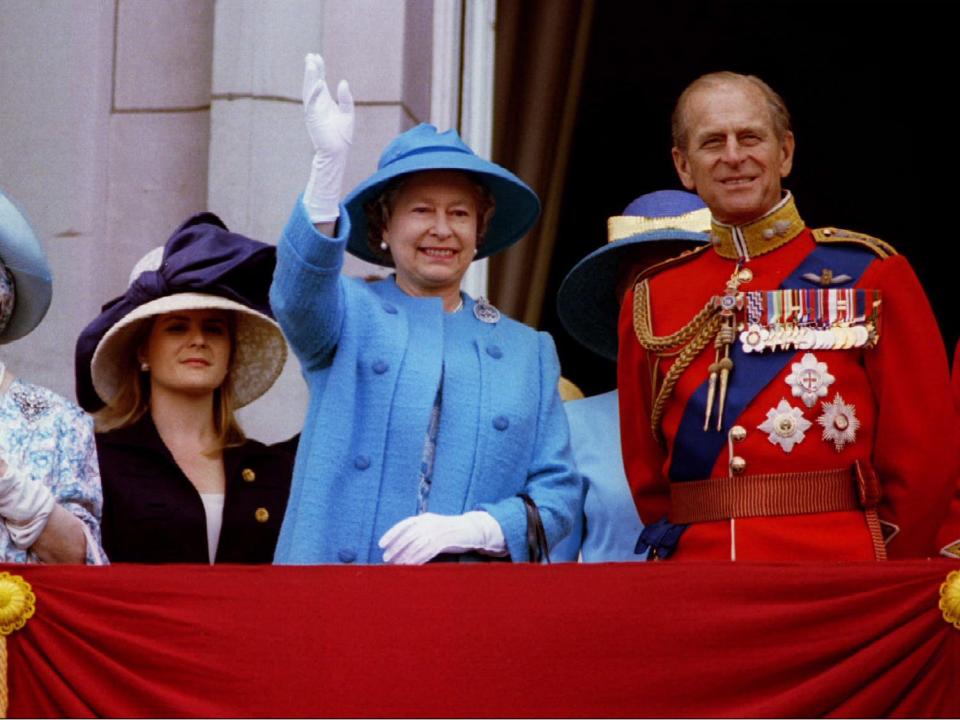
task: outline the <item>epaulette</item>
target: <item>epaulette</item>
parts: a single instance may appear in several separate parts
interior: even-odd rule
[[[882,259],[899,253],[889,243],[869,235],[848,230],[831,227],[823,228],[813,229],[814,240],[818,243],[853,243],[861,245],[869,249]]]
[[[642,270],[634,279],[633,286],[645,279],[667,268],[684,263],[692,259],[700,253],[712,247],[708,243],[683,251],[678,255],[656,263]]]

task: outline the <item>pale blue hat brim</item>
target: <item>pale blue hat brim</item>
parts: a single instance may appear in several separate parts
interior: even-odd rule
[[[52,295],[52,275],[40,242],[22,212],[4,193],[0,191],[0,259],[14,278],[16,297],[13,314],[7,326],[0,334],[0,344],[8,343],[27,335],[41,322],[50,306]]]

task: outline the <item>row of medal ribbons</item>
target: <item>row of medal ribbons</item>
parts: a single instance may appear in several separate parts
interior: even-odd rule
[[[879,339],[880,293],[876,290],[846,288],[842,289],[782,289],[771,291],[752,291],[744,293],[746,309],[746,322],[739,326],[742,349],[746,353],[779,350],[843,349],[873,347]]]

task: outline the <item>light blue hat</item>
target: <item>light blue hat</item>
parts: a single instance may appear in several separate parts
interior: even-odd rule
[[[439,133],[433,125],[421,124],[396,137],[382,153],[375,173],[361,183],[345,198],[344,204],[349,214],[351,226],[348,248],[353,255],[375,264],[384,265],[384,259],[373,253],[368,244],[368,224],[364,207],[367,202],[379,196],[391,181],[401,176],[428,170],[459,170],[471,173],[490,190],[496,200],[496,207],[478,251],[477,258],[483,258],[505,249],[523,237],[533,225],[539,215],[540,205],[537,195],[522,180],[501,166],[479,157],[462,140],[454,129]]]
[[[4,193],[0,191],[0,259],[13,277],[15,285],[15,304],[9,323],[0,333],[0,344],[8,343],[27,335],[41,322],[49,307],[52,296],[52,274],[38,239],[24,215]]]
[[[608,218],[608,243],[580,260],[569,272],[561,284],[557,297],[558,315],[569,334],[592,351],[613,361],[617,361],[618,345],[617,329],[620,301],[615,290],[621,268],[628,263],[652,264],[707,242],[711,215],[703,201],[694,194],[676,190],[663,190],[641,195],[629,204],[622,215]]]

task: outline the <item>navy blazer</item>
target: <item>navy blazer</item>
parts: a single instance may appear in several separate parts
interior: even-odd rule
[[[162,563],[208,563],[206,517],[199,493],[176,463],[147,414],[131,426],[96,435],[104,496],[102,529],[104,549],[112,562]],[[223,520],[216,558],[216,563],[271,563],[288,497],[297,437],[271,447],[252,440],[223,451],[226,482]]]

